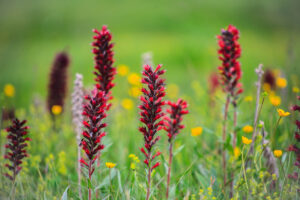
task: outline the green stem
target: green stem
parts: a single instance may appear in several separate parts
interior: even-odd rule
[[[272,146],[274,147],[275,143],[275,136],[277,129],[277,128],[282,117],[280,115],[279,119],[278,119],[273,132],[271,136],[272,140],[271,141]]]
[[[111,172],[111,168],[109,168],[109,172],[110,186],[110,190],[111,198],[112,196],[112,185]],[[113,199],[114,198],[112,198],[112,199]]]
[[[280,165],[281,165],[284,177],[284,178],[281,190],[280,195],[280,199],[282,199],[282,194],[283,192],[286,179],[286,175],[287,175],[284,169],[283,163],[282,162],[280,158]],[[289,159],[288,164],[289,166],[290,158],[291,154],[289,154]],[[288,165],[287,170],[289,167]]]
[[[225,143],[226,139],[227,125],[228,111],[230,100],[230,96],[228,95],[226,99],[226,101],[224,111],[223,131],[222,136],[223,147],[222,156],[222,161],[224,176],[224,180],[223,185],[224,183],[224,191],[226,191],[227,174],[226,167],[226,156]]]
[[[244,162],[244,157],[243,153],[245,145],[244,144],[242,151],[242,165],[244,177],[247,189],[248,190],[249,190],[249,186],[248,186],[246,174]]]

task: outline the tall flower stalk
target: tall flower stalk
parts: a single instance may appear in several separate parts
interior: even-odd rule
[[[223,86],[224,91],[227,95],[226,100],[224,112],[224,120],[222,137],[223,141],[223,149],[222,156],[223,162],[222,162],[224,174],[224,187],[225,187],[227,180],[225,141],[226,140],[227,126],[228,110],[230,102],[231,102],[234,108],[234,122],[233,145],[234,149],[236,145],[236,133],[235,129],[237,122],[237,101],[238,97],[243,91],[241,87],[240,79],[242,74],[239,61],[237,60],[241,54],[241,50],[239,42],[238,44],[239,34],[239,30],[235,27],[229,24],[228,28],[221,31],[221,35],[217,36],[218,40],[219,50],[218,49],[219,58],[222,62],[222,65],[218,67],[221,75],[221,83]]]
[[[256,97],[256,104],[254,122],[254,127],[252,135],[252,141],[247,158],[248,157],[245,163],[246,169],[248,166],[249,163],[250,165],[250,161],[249,157],[253,154],[255,141],[256,140],[257,132],[257,127],[260,114],[264,101],[264,96],[260,105],[260,96],[262,85],[262,80],[264,72],[262,68],[263,66],[261,63],[255,70],[256,73],[258,77],[258,79],[256,83],[257,90]]]
[[[184,128],[184,125],[181,124],[183,117],[183,115],[188,114],[187,105],[186,101],[180,99],[175,103],[169,101],[168,104],[170,108],[168,109],[167,110],[168,116],[165,116],[165,124],[164,128],[167,132],[168,139],[169,145],[169,162],[167,180],[166,198],[168,199],[169,195],[169,191],[171,172],[171,168],[173,157],[173,144],[176,137],[180,132],[180,130]]]
[[[103,91],[106,96],[107,100],[111,100],[113,97],[111,94],[111,90],[115,85],[113,82],[115,74],[117,72],[115,67],[113,67],[114,61],[114,53],[112,49],[114,45],[111,41],[112,40],[112,36],[110,32],[107,28],[107,26],[102,26],[101,30],[94,29],[93,31],[96,35],[93,37],[94,41],[92,44],[93,48],[92,51],[94,54],[95,71],[94,72],[95,76],[96,86],[99,91]],[[99,153],[97,163],[98,168],[100,165],[100,151]],[[107,109],[108,111],[111,106],[109,102],[106,109]],[[98,191],[96,195],[97,197],[98,195]]]
[[[140,148],[141,151],[145,156],[144,164],[145,163],[147,167],[147,183],[148,181],[147,189],[146,200],[148,200],[150,196],[151,184],[151,171],[160,165],[159,161],[153,164],[155,158],[161,154],[160,150],[155,153],[153,151],[154,146],[160,138],[160,136],[157,136],[158,131],[162,129],[164,123],[162,117],[165,115],[162,111],[162,107],[165,103],[162,99],[165,95],[165,80],[160,77],[165,73],[165,70],[161,70],[161,65],[158,65],[155,70],[148,65],[144,66],[143,74],[142,83],[148,87],[143,87],[142,90],[143,95],[140,97],[141,103],[139,107],[141,110],[140,114],[141,116],[140,120],[144,125],[139,128],[139,131],[143,134],[144,138],[144,147]]]
[[[18,175],[22,168],[21,166],[23,158],[27,157],[29,156],[27,152],[26,147],[28,146],[27,141],[28,141],[32,140],[28,137],[27,136],[29,127],[25,126],[26,122],[26,120],[20,121],[19,119],[15,119],[12,121],[12,125],[5,129],[8,133],[7,140],[5,147],[7,150],[6,155],[5,153],[4,158],[8,160],[10,162],[5,164],[5,168],[6,166],[10,172],[8,173],[3,174],[12,181],[12,199],[15,199],[15,183],[17,175]]]
[[[47,101],[49,113],[54,117],[55,113],[53,113],[53,108],[58,107],[60,107],[62,111],[63,110],[65,97],[66,97],[67,89],[67,70],[70,62],[68,54],[64,52],[62,52],[57,54],[54,60],[51,70],[50,74],[50,78],[48,88],[48,96]]]
[[[82,75],[77,73],[76,74],[76,78],[74,82],[74,87],[72,95],[72,120],[75,128],[77,144],[78,144],[77,156],[78,160],[82,159],[81,158],[81,151],[79,146],[80,142],[80,136],[82,132],[82,126],[83,118],[82,114],[83,110],[83,96],[84,98],[83,90]],[[78,162],[77,170],[78,178],[78,190],[79,196],[82,200],[81,183],[81,166],[80,162]]]
[[[288,151],[294,152],[294,153],[296,157],[296,161],[294,162],[294,166],[298,168],[298,172],[300,168],[300,150],[299,146],[300,140],[300,121],[298,120],[296,120],[295,123],[296,127],[296,131],[295,132],[294,137],[297,143],[289,146]],[[300,178],[299,173],[298,175],[297,169],[293,174],[289,174],[288,177],[292,180],[299,184]],[[295,105],[290,109],[293,111],[298,111],[300,114],[300,107],[299,105]],[[297,98],[300,102],[300,96],[299,96]],[[298,191],[299,192],[300,192],[299,188]]]
[[[114,86],[115,84],[113,83],[114,77],[116,73],[116,69],[117,68],[113,67],[114,59],[113,60],[114,53],[112,49],[114,45],[111,41],[112,37],[111,33],[110,32],[107,28],[107,26],[103,26],[101,30],[94,29],[93,31],[96,35],[93,37],[94,41],[92,44],[93,48],[94,47],[92,51],[94,54],[95,69],[94,73],[96,76],[95,80],[96,82],[96,86],[98,90],[103,91],[107,95],[108,99],[112,98],[110,89],[111,90]],[[107,109],[109,109],[110,105],[109,105]]]
[[[106,96],[104,92],[94,90],[92,96],[87,96],[85,97],[88,102],[83,107],[84,110],[82,114],[87,118],[82,122],[86,130],[82,132],[82,136],[81,145],[87,157],[85,161],[82,157],[80,162],[83,166],[87,168],[88,172],[88,176],[89,182],[91,182],[93,173],[95,169],[94,164],[100,154],[99,153],[104,147],[101,141],[106,134],[103,130],[107,125],[102,120],[106,117],[107,101]],[[90,185],[88,191],[88,199],[91,200],[92,197]]]

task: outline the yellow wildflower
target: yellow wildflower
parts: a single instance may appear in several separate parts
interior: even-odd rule
[[[130,166],[131,169],[134,170],[136,169],[136,167],[135,163],[131,163]]]
[[[15,93],[15,89],[13,85],[11,84],[6,84],[4,87],[4,92],[5,96],[10,97],[14,97]]]
[[[134,154],[131,154],[127,157],[132,158],[132,160],[138,163],[140,162],[139,158]]]
[[[179,87],[175,84],[169,84],[167,88],[166,89],[166,94],[167,94],[169,98],[173,99],[177,97],[179,92]]]
[[[253,97],[251,96],[246,96],[244,99],[244,101],[248,102],[252,102],[253,101]]]
[[[251,125],[248,125],[244,126],[242,130],[246,133],[251,133],[253,131],[253,127]]]
[[[134,86],[130,88],[128,93],[129,93],[130,96],[135,97],[135,98],[140,96],[141,94],[141,89],[139,87],[135,86]]]
[[[281,102],[281,98],[278,96],[274,95],[270,95],[269,99],[271,104],[274,106],[279,106]]]
[[[129,154],[129,156],[127,157],[132,158],[136,157],[136,155],[134,154]]]
[[[276,85],[280,88],[285,88],[287,85],[287,80],[284,78],[278,77],[276,80]]]
[[[106,162],[105,164],[107,168],[111,168],[110,169],[115,167],[117,165],[114,163],[110,162]]]
[[[140,162],[139,158],[137,156],[133,158],[134,161],[138,163]]]
[[[201,195],[205,192],[204,191],[203,189],[200,189],[198,194]]]
[[[263,86],[263,90],[267,92],[270,92],[271,90],[271,85],[267,83],[264,83]]]
[[[289,112],[285,112],[285,111],[281,109],[277,109],[278,115],[281,117],[285,117],[290,115],[290,113]]]
[[[126,98],[122,100],[121,104],[123,108],[127,110],[131,110],[133,107],[133,101],[130,99]]]
[[[247,145],[253,142],[252,141],[252,140],[247,138],[247,137],[242,136],[242,142]]]
[[[292,90],[294,93],[299,93],[300,91],[300,89],[298,87],[294,86]]]
[[[264,172],[262,171],[260,171],[259,176],[259,178],[263,179],[264,177]]]
[[[129,71],[129,67],[126,65],[122,65],[124,64],[120,65],[119,65],[117,70],[119,75],[124,76],[126,76],[127,75]]]
[[[202,134],[203,128],[201,127],[194,127],[196,128],[192,128],[191,131],[191,135],[194,136],[198,136]]]
[[[128,78],[128,82],[132,85],[134,85],[139,86],[141,83],[141,77],[136,73],[133,73],[129,74]]]
[[[282,156],[282,150],[274,150],[274,152],[273,152],[275,157],[279,158],[280,157]]]
[[[140,161],[138,157],[134,154],[129,154],[129,156],[128,157],[132,159],[132,161],[130,165],[130,168],[134,170],[136,169],[136,163],[139,163]]]
[[[51,109],[52,113],[55,115],[59,115],[62,111],[62,107],[59,105],[53,105]]]
[[[211,196],[213,191],[211,186],[207,188],[208,192],[208,196],[209,194]]]
[[[237,158],[240,156],[241,152],[239,147],[235,147],[234,150],[234,157]]]

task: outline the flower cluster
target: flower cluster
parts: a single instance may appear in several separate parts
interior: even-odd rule
[[[7,152],[4,156],[4,158],[9,160],[11,164],[5,164],[5,168],[6,167],[10,170],[12,174],[7,173],[3,174],[11,180],[14,181],[17,175],[23,167],[19,166],[22,164],[22,160],[24,157],[28,157],[28,155],[26,149],[25,149],[28,144],[25,142],[31,140],[30,138],[26,136],[28,133],[27,129],[30,127],[26,126],[25,127],[26,120],[21,121],[17,119],[16,119],[12,121],[12,125],[5,130],[9,133],[7,137],[8,141],[8,142],[5,146],[5,147],[8,151]]]
[[[161,70],[161,65],[158,65],[154,71],[149,65],[145,65],[143,73],[142,83],[147,85],[149,89],[143,88],[142,89],[143,96],[139,97],[142,103],[139,107],[141,110],[140,114],[141,116],[140,120],[145,126],[140,127],[139,130],[144,136],[145,146],[144,144],[145,150],[143,147],[139,150],[144,154],[146,158],[144,162],[149,168],[153,169],[159,166],[159,162],[150,167],[150,162],[153,161],[156,156],[160,155],[159,150],[155,155],[151,155],[152,148],[155,144],[160,138],[160,136],[155,136],[158,131],[162,129],[164,122],[161,120],[164,115],[162,112],[162,106],[166,103],[162,99],[165,95],[165,80],[159,77],[165,73],[165,70]]]
[[[57,54],[54,60],[54,62],[51,70],[50,77],[48,93],[48,108],[49,112],[53,115],[52,108],[54,106],[60,106],[62,109],[64,105],[64,100],[66,96],[67,90],[67,71],[69,64],[69,56],[64,52],[60,52],[62,53]]]
[[[93,174],[95,167],[94,169],[93,165],[97,158],[98,152],[102,150],[104,146],[101,142],[102,137],[107,134],[102,130],[107,125],[102,121],[106,116],[105,111],[107,107],[107,101],[105,93],[102,91],[98,91],[94,90],[92,96],[87,96],[84,98],[88,101],[83,108],[84,110],[82,114],[88,119],[83,121],[83,124],[86,130],[82,132],[83,137],[81,142],[82,148],[85,152],[87,157],[87,162],[83,159],[79,160],[83,165],[88,168],[89,172],[89,178]]]
[[[83,76],[80,74],[76,73],[76,78],[74,82],[74,87],[72,95],[72,120],[75,127],[75,129],[77,136],[77,141],[80,141],[80,137],[82,124],[83,118],[82,114],[83,110],[82,108],[83,102],[83,95],[84,97],[83,90],[83,81],[82,83]]]
[[[92,52],[94,53],[95,67],[96,71],[94,73],[96,76],[95,81],[97,82],[96,86],[99,90],[104,91],[106,95],[110,96],[110,91],[114,86],[115,84],[111,82],[114,80],[114,76],[116,73],[116,68],[112,66],[114,62],[113,56],[114,54],[112,50],[113,46],[115,46],[111,42],[112,36],[110,32],[107,28],[107,26],[103,26],[101,31],[99,31],[95,29],[93,31],[97,34],[93,37],[95,41],[92,44],[93,48]]]
[[[187,102],[181,99],[180,99],[175,103],[169,101],[168,104],[170,107],[170,109],[167,109],[167,113],[169,113],[169,116],[165,116],[165,123],[164,130],[166,130],[168,134],[169,142],[171,142],[173,138],[175,138],[178,133],[179,135],[180,130],[184,128],[184,125],[181,124],[182,118],[183,115],[188,114],[187,106]]]
[[[294,145],[290,145],[288,149],[289,151],[293,151],[294,152],[296,156],[296,160],[294,164],[294,165],[300,169],[300,149],[295,143]],[[296,125],[295,138],[298,144],[299,142],[300,144],[300,121],[298,120],[297,119],[295,123]],[[289,174],[288,177],[295,180],[298,180],[299,176],[297,172],[292,173],[294,174]],[[296,111],[300,112],[300,106],[296,105],[292,107],[293,112],[294,111]],[[300,100],[300,96],[297,96],[298,100]]]
[[[239,42],[238,44],[239,34],[239,30],[235,27],[231,25],[229,25],[226,31],[223,28],[221,35],[218,35],[217,37],[219,41],[218,42],[220,49],[218,50],[219,58],[222,62],[222,65],[217,68],[220,70],[221,76],[221,80],[224,87],[225,92],[229,92],[232,97],[237,98],[238,95],[243,92],[241,83],[239,83],[239,79],[240,79],[242,74],[239,61],[237,61],[241,54],[241,50]],[[233,101],[234,106],[235,105],[236,101]]]

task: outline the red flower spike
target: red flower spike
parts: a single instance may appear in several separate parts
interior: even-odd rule
[[[294,153],[296,157],[296,160],[294,164],[298,169],[299,171],[300,167],[300,163],[299,165],[300,157],[300,148],[298,147],[299,146],[300,140],[300,121],[298,120],[297,119],[295,123],[296,125],[296,129],[295,134],[296,144],[292,145],[291,144],[288,148],[288,152],[289,151],[295,152]],[[295,179],[297,182],[298,176],[298,175],[295,171],[294,174],[290,174],[287,176],[291,179]],[[292,110],[296,112],[300,112],[300,109],[298,109],[300,106],[296,105],[294,105]],[[297,98],[299,101],[300,99],[299,97],[298,97]],[[297,143],[298,145],[297,147]]]
[[[114,53],[112,49],[113,47],[113,43],[111,43],[112,36],[110,32],[107,28],[107,26],[103,26],[101,30],[99,31],[95,29],[93,31],[96,35],[92,38],[95,40],[92,44],[93,48],[94,47],[92,51],[95,56],[94,55],[95,67],[96,71],[94,73],[96,76],[95,81],[97,82],[96,87],[97,85],[98,90],[105,92],[105,95],[107,95],[107,99],[111,99],[112,97],[110,93],[110,91],[114,86],[116,84],[112,83],[112,82],[116,73],[116,69],[117,68],[113,67],[114,59],[113,60]],[[110,105],[105,108],[109,109]]]
[[[175,103],[171,102],[167,102],[170,107],[170,111],[169,116],[165,116],[164,119],[165,119],[164,128],[167,132],[167,134],[169,138],[169,142],[171,142],[173,138],[175,138],[176,135],[179,134],[180,130],[184,128],[183,124],[182,126],[181,124],[183,117],[183,115],[188,114],[187,106],[187,102],[181,99],[180,99]]]
[[[238,97],[243,91],[239,82],[242,74],[239,61],[237,60],[241,55],[241,50],[240,46],[238,42],[239,36],[239,30],[235,27],[230,24],[226,30],[222,29],[221,35],[217,35],[219,47],[218,54],[220,55],[219,58],[222,62],[222,65],[218,67],[221,77],[221,83],[224,87],[223,88],[225,92],[230,94],[233,98],[232,104],[236,107],[236,101]]]
[[[141,111],[140,114],[141,116],[140,121],[145,125],[141,127],[140,126],[139,131],[143,134],[145,143],[144,145],[145,149],[141,147],[141,151],[145,156],[146,158],[144,162],[149,167],[149,171],[151,168],[150,163],[150,159],[154,159],[156,157],[160,154],[159,152],[151,156],[153,147],[160,137],[155,137],[157,133],[160,129],[159,126],[164,123],[161,120],[163,115],[162,110],[162,106],[164,103],[162,99],[165,95],[165,91],[164,84],[165,80],[161,78],[165,71],[160,69],[162,65],[159,65],[154,69],[148,65],[145,65],[142,74],[143,74],[142,83],[146,86],[141,89],[143,96],[140,97],[141,103],[139,107]]]
[[[25,147],[29,146],[28,145],[25,141],[30,141],[32,140],[28,137],[24,137],[27,133],[28,132],[24,130],[28,130],[30,128],[28,126],[24,126],[26,122],[25,120],[21,121],[17,119],[14,119],[11,126],[6,129],[8,133],[7,140],[7,144],[5,144],[5,148],[7,149],[6,155],[5,153],[4,158],[9,160],[8,161],[12,164],[5,164],[5,168],[6,166],[10,172],[11,170],[11,176],[9,173],[3,174],[11,180],[14,181],[16,177],[22,168],[20,165],[22,164],[22,160],[24,157],[28,157]],[[26,134],[23,133],[26,132]]]
[[[101,142],[101,138],[106,135],[103,129],[106,126],[101,121],[106,117],[105,110],[107,106],[107,97],[103,91],[92,91],[93,96],[88,96],[88,101],[84,107],[84,116],[86,116],[86,120],[82,122],[86,130],[82,132],[83,137],[81,142],[82,148],[86,154],[86,160],[81,159],[79,162],[87,166],[88,166],[90,175],[92,175],[94,170],[93,164],[95,159],[97,156],[98,152],[102,150],[104,146]]]

